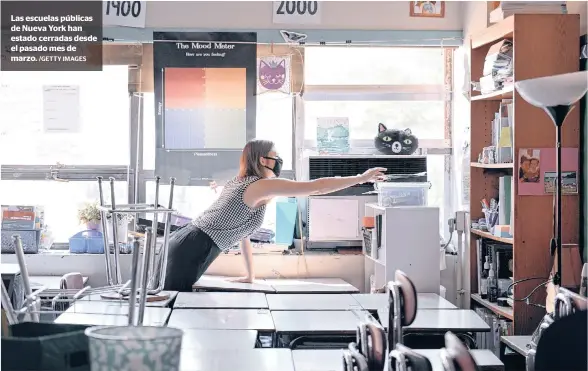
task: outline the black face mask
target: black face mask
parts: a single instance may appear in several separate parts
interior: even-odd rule
[[[264,167],[272,171],[275,175],[275,177],[279,177],[280,175],[283,163],[283,159],[282,159],[279,157],[268,157],[264,156],[263,158],[270,160],[274,160],[275,161],[273,169],[267,166],[264,165]]]

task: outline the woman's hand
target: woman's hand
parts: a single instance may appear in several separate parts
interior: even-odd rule
[[[247,283],[253,283],[254,279],[254,277],[250,277],[249,276],[245,277],[240,277],[232,279],[231,280],[232,282]]]
[[[363,183],[380,181],[384,179],[384,172],[388,169],[380,167],[376,167],[378,168],[373,168],[369,169],[363,173],[360,177],[361,177],[361,182]]]

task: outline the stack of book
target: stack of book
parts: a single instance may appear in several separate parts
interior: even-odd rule
[[[513,43],[509,40],[501,40],[501,41],[491,46],[485,59],[483,70],[483,76],[480,80],[480,86],[482,94],[490,93],[494,91],[503,89],[513,84]]]
[[[492,11],[489,16],[489,22],[494,23],[498,22],[514,14],[567,14],[567,7],[565,1],[501,1],[499,7]]]

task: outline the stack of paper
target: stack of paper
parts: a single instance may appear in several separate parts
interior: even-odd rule
[[[501,1],[499,7],[494,10],[490,13],[490,23],[495,23],[514,14],[567,14],[567,7],[565,2],[561,1]]]

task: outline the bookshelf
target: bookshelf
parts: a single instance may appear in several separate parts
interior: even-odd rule
[[[552,235],[553,195],[524,196],[518,194],[518,149],[555,148],[555,130],[553,124],[546,113],[523,100],[512,86],[489,94],[472,91],[470,102],[471,128],[470,157],[475,160],[483,149],[492,144],[492,122],[502,99],[512,99],[513,108],[513,150],[514,164],[488,164],[470,163],[470,214],[472,220],[483,217],[479,201],[498,197],[498,178],[506,172],[513,174],[512,200],[514,213],[513,238],[500,238],[479,230],[471,230],[470,247],[470,280],[473,303],[486,307],[499,316],[513,320],[514,335],[531,335],[545,313],[543,309],[516,300],[513,308],[502,307],[481,298],[477,292],[477,239],[484,238],[513,245],[513,280],[535,277],[548,277],[552,267],[552,258],[549,253],[549,246]],[[504,39],[512,40],[514,49],[514,62],[513,68],[515,81],[577,71],[579,56],[578,38],[580,33],[579,15],[567,14],[516,14],[487,28],[478,34],[471,35],[470,53],[471,59],[471,81],[479,81],[482,76],[484,61],[490,46]],[[564,196],[562,204],[563,213],[562,220],[563,231],[562,244],[578,243],[579,200],[577,196]],[[579,148],[579,110],[575,109],[568,117],[563,127],[563,148]],[[540,281],[528,281],[516,285],[515,298],[525,297]],[[545,290],[539,289],[532,297],[532,303],[545,304]]]

